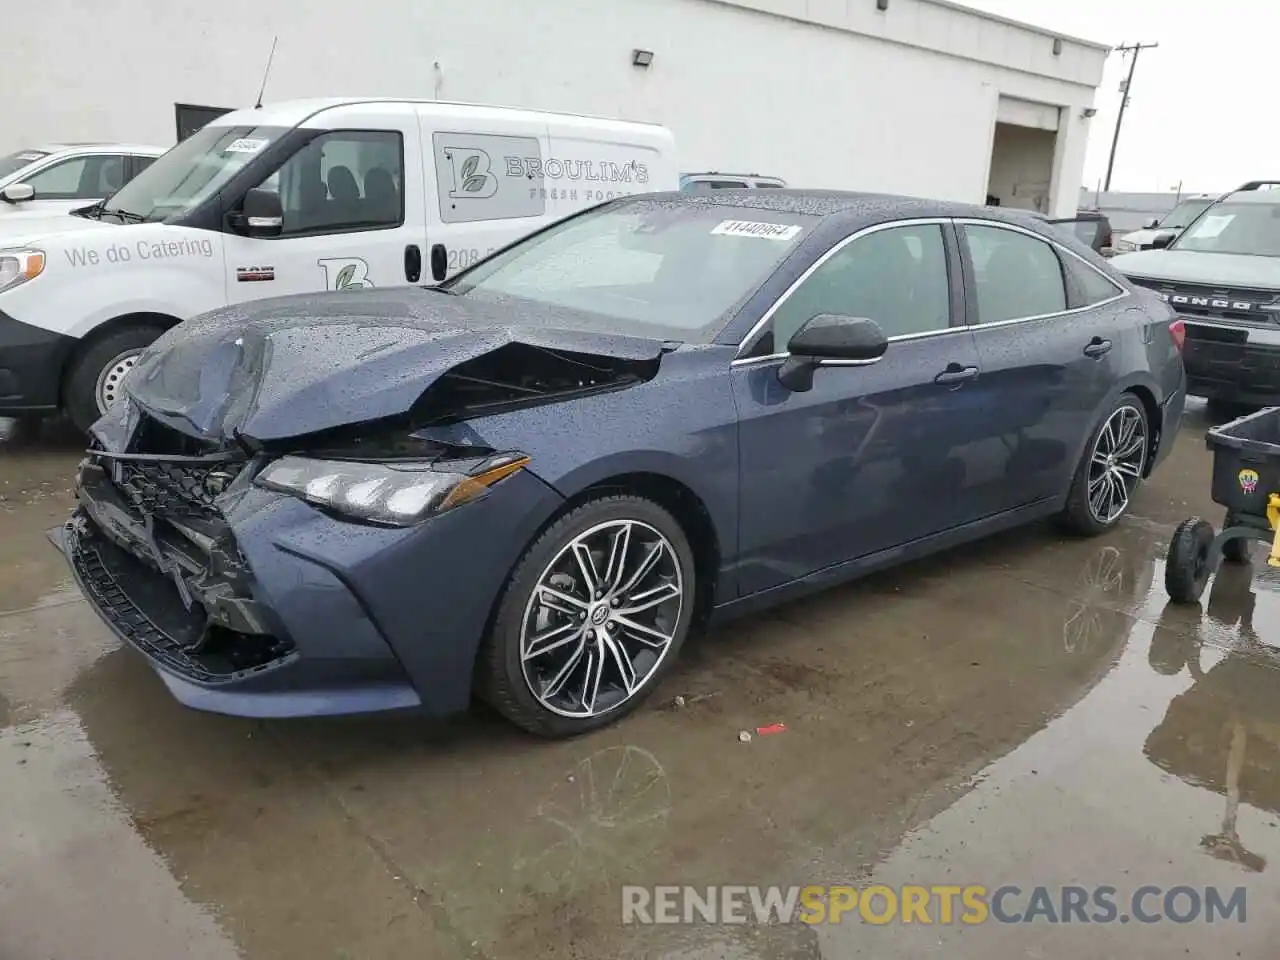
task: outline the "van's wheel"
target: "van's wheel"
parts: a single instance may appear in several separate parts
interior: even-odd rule
[[[1063,525],[1072,532],[1090,536],[1099,534],[1114,527],[1128,509],[1132,495],[1140,484],[1148,453],[1149,427],[1143,403],[1133,394],[1126,392],[1121,395],[1093,433],[1076,470],[1061,519]]]
[[[94,341],[75,359],[64,382],[63,403],[70,418],[79,430],[86,431],[115,402],[123,396],[123,381],[144,350],[165,331],[158,326],[139,325],[124,328]]]
[[[637,707],[670,668],[688,633],[695,606],[696,575],[692,550],[680,525],[665,509],[639,496],[615,495],[589,501],[561,517],[527,548],[507,584],[491,632],[482,645],[478,667],[478,691],[496,710],[523,729],[545,737],[572,737],[611,723]]]

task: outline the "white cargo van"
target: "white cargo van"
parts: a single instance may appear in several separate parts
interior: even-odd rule
[[[0,232],[0,417],[63,408],[84,428],[120,396],[120,384],[142,350],[164,330],[186,319],[221,306],[265,297],[322,290],[438,282],[546,223],[620,195],[679,188],[673,136],[662,126],[476,105],[380,99],[287,102],[225,114],[176,146],[101,204],[59,219],[34,221],[29,233]]]

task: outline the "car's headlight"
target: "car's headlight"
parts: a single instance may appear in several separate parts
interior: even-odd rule
[[[1119,239],[1113,243],[1113,249],[1119,252],[1134,252],[1137,248],[1136,244],[1130,241]]]
[[[520,454],[504,454],[484,460],[471,472],[452,472],[421,462],[380,463],[315,459],[297,456],[286,456],[272,462],[259,473],[254,482],[260,487],[294,495],[310,503],[366,522],[394,526],[409,526],[481,496],[491,485],[525,467],[530,459]]]
[[[0,249],[0,292],[10,289],[37,277],[43,272],[45,265],[45,253],[36,249]]]

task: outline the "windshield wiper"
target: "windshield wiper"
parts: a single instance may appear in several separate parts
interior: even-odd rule
[[[148,218],[140,214],[121,209],[108,209],[102,205],[97,219],[101,219],[103,215],[108,215],[118,217],[122,222],[129,223],[139,223],[146,222]]]

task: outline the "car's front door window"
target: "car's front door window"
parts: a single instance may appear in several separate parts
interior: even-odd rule
[[[900,337],[948,329],[951,322],[946,250],[941,226],[933,223],[905,225],[875,230],[853,239],[831,256],[789,294],[774,312],[769,329],[751,353],[760,357],[784,352],[790,339],[813,315],[836,314],[874,320],[888,337]]]

